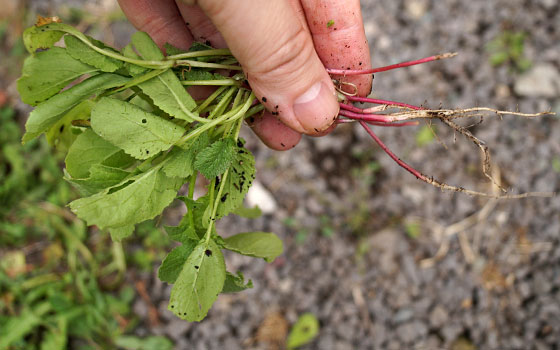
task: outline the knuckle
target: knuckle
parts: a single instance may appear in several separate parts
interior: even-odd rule
[[[285,34],[284,37],[277,41],[267,49],[265,54],[257,55],[260,59],[254,63],[251,70],[253,74],[256,74],[262,77],[273,78],[277,78],[282,77],[282,79],[291,78],[291,76],[299,74],[306,64],[312,57],[314,52],[314,48],[309,35],[310,34],[302,27]]]
[[[157,36],[161,32],[165,30],[174,22],[174,18],[167,18],[156,15],[152,15],[154,16],[149,16],[145,19],[144,23],[141,24],[139,29],[148,33],[152,36]]]

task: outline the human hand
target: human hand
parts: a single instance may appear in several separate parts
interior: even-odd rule
[[[267,146],[277,150],[290,149],[298,143],[302,134],[323,135],[332,130],[339,108],[333,83],[325,68],[350,69],[367,69],[371,66],[369,49],[363,27],[359,0],[139,0],[118,0],[123,12],[137,29],[147,32],[161,47],[167,42],[179,48],[188,49],[194,40],[206,42],[217,48],[229,48],[242,66],[252,89],[268,110],[262,116],[254,119],[249,125]],[[358,95],[366,96],[370,91],[372,80],[371,75],[347,77],[345,81],[356,84]]]

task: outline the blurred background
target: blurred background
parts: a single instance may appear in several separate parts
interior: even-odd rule
[[[441,191],[417,180],[386,156],[357,125],[344,124],[325,138],[305,138],[296,149],[283,153],[270,151],[245,129],[243,136],[257,159],[258,176],[247,201],[262,207],[264,215],[256,219],[225,218],[218,228],[222,234],[260,230],[277,232],[285,243],[285,253],[272,264],[236,255],[225,256],[230,270],[239,269],[254,282],[255,288],[237,295],[221,295],[202,323],[185,323],[166,310],[170,287],[156,279],[157,266],[172,245],[160,225],[177,221],[182,208],[170,208],[158,222],[140,224],[134,236],[121,244],[112,243],[107,235],[86,226],[64,206],[78,194],[62,178],[62,155],[51,150],[44,137],[21,147],[22,127],[31,108],[19,100],[15,84],[26,52],[20,37],[23,29],[35,22],[36,15],[56,16],[97,38],[121,49],[134,31],[113,0],[0,0],[0,348],[13,341],[11,349],[284,349],[290,332],[306,343],[301,349],[560,349],[560,197],[497,201]],[[560,4],[554,0],[437,1],[433,0],[363,0],[362,9],[374,67],[446,52],[459,52],[455,58],[375,75],[372,96],[436,108],[461,108],[481,106],[525,112],[560,111]],[[510,116],[486,118],[470,130],[490,146],[495,177],[514,194],[529,191],[560,192],[560,118],[556,116],[530,120]],[[411,127],[379,129],[377,133],[395,153],[424,173],[451,184],[487,192],[494,190],[480,171],[480,153],[474,145],[438,122]]]

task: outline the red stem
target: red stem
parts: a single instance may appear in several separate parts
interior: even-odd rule
[[[402,167],[419,179],[427,182],[428,180],[425,175],[421,174],[420,172],[416,170],[400,159],[391,151],[388,148],[371,129],[364,121],[358,121],[361,125],[368,133],[381,148],[400,166]]]
[[[339,115],[352,119],[357,119],[355,120],[364,121],[379,122],[388,123],[392,121],[384,115],[364,114],[356,113],[346,110],[342,109],[339,111]]]
[[[387,66],[381,67],[365,70],[355,70],[333,69],[326,69],[329,74],[335,75],[339,75],[348,76],[352,75],[373,74],[379,72],[420,64],[447,58],[453,57],[457,55],[457,53],[446,53],[444,54],[436,55],[416,60],[403,62]]]
[[[377,126],[388,127],[398,127],[411,126],[415,126],[419,124],[417,121],[403,122],[389,122],[391,123],[383,122],[376,122],[366,121],[368,124]],[[338,118],[336,122],[338,124],[351,123],[356,121],[357,120],[351,119],[342,119]]]
[[[339,103],[341,109],[347,110],[355,113],[359,113],[363,114],[365,113],[363,109],[350,105],[349,104]]]

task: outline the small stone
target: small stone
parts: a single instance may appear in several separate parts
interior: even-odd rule
[[[405,9],[406,11],[409,16],[415,19],[419,19],[420,18],[426,13],[427,9],[427,5],[428,5],[426,1],[414,0],[410,0],[405,3]]]
[[[133,311],[139,318],[143,319],[147,318],[148,312],[148,308],[143,300],[139,299],[138,299],[134,302],[133,307]]]
[[[437,305],[432,311],[430,314],[429,318],[430,324],[433,328],[440,328],[447,322],[448,318],[448,314],[446,310],[441,305]]]
[[[182,338],[184,334],[188,331],[192,324],[181,319],[177,318],[175,318],[170,321],[165,327],[165,332],[168,336],[174,340],[178,340]]]
[[[264,214],[271,214],[275,212],[277,208],[277,204],[274,198],[270,192],[258,181],[254,181],[251,187],[248,192],[246,200],[247,200],[247,204],[251,207],[258,206]]]
[[[406,322],[410,320],[414,315],[414,313],[412,309],[405,308],[398,311],[395,315],[393,321],[397,324]]]
[[[515,80],[514,90],[518,95],[528,97],[539,97],[552,98],[560,96],[560,74],[554,66],[550,64],[542,64],[532,68],[532,69],[522,75]]]
[[[423,323],[419,321],[408,323],[402,325],[398,327],[396,331],[400,340],[404,342],[409,344],[419,340],[423,338],[427,335],[428,331],[427,326]]]

